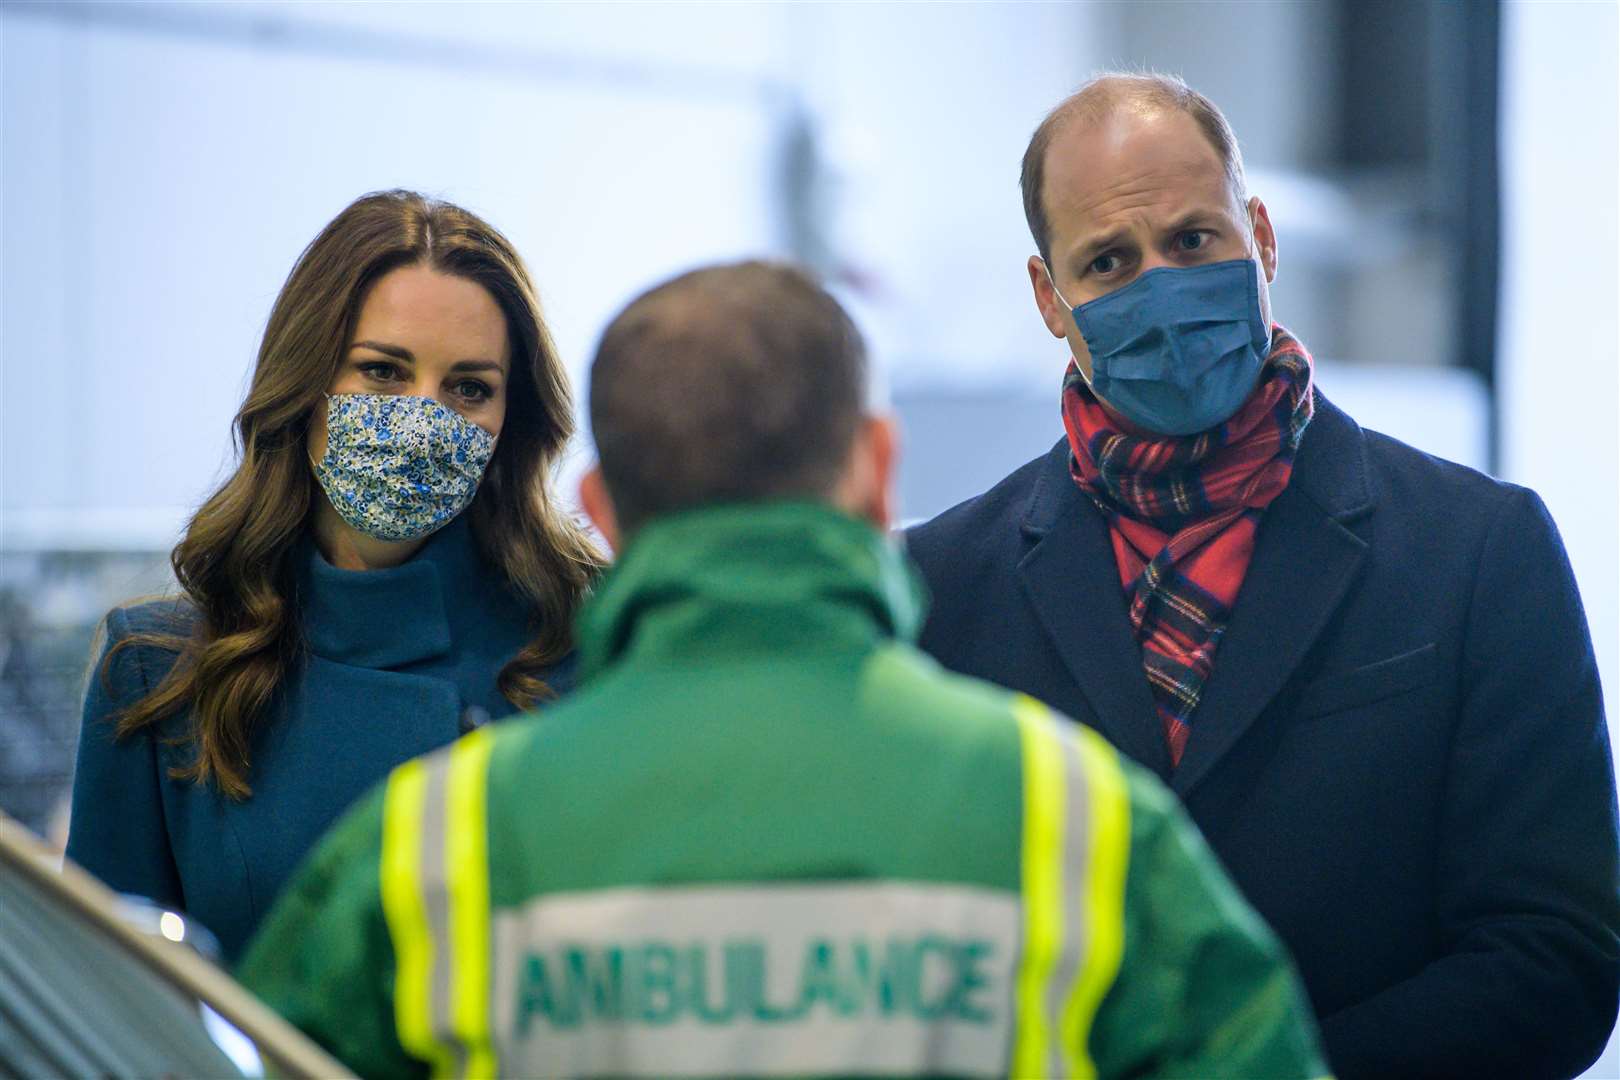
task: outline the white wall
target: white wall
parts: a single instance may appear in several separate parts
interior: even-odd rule
[[[1585,604],[1602,677],[1611,738],[1620,746],[1620,413],[1620,273],[1616,269],[1620,238],[1620,178],[1617,174],[1620,88],[1617,48],[1620,21],[1614,4],[1516,2],[1503,5],[1502,147],[1504,218],[1499,363],[1503,476],[1536,489],[1546,502],[1562,533]],[[1620,1040],[1615,1040],[1587,1075],[1608,1078],[1620,1077]]]
[[[921,382],[977,385],[1059,378],[1065,356],[1035,316],[1024,263],[1034,249],[1024,221],[1019,186],[1020,162],[1028,139],[1048,109],[1106,61],[1098,31],[1102,9],[1095,5],[889,4],[798,5],[790,22],[796,80],[822,132],[827,241],[837,258],[832,270],[878,357],[898,384]]]
[[[181,523],[230,461],[229,431],[271,302],[301,248],[355,195],[398,185],[446,197],[487,215],[525,253],[576,386],[598,330],[615,308],[651,281],[699,262],[772,250],[780,232],[772,199],[779,107],[767,81],[734,58],[768,68],[777,36],[766,8],[740,19],[710,8],[630,19],[587,6],[545,7],[542,19],[515,20],[491,7],[270,6],[139,6],[135,18],[87,21],[3,11],[3,300],[0,307],[0,547],[154,549],[172,545]],[[672,31],[683,33],[682,65],[661,67],[642,58]],[[540,26],[555,53],[531,51],[520,33],[488,41],[501,27]]]

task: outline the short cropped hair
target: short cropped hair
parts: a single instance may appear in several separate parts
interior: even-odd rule
[[[1043,192],[1045,158],[1051,143],[1058,133],[1072,122],[1096,123],[1126,104],[1184,112],[1195,120],[1213,146],[1223,166],[1236,204],[1241,207],[1248,201],[1241,151],[1231,126],[1217,106],[1178,77],[1166,74],[1109,72],[1095,77],[1051,110],[1036,129],[1022,159],[1020,183],[1026,221],[1042,259],[1050,264],[1050,229]]]
[[[867,352],[857,328],[836,300],[803,271],[785,265],[754,261],[695,270],[658,286],[631,302],[605,330],[591,367],[589,414],[602,472],[621,530],[627,535],[657,516],[712,504],[794,498],[828,499],[843,474],[865,406]]]

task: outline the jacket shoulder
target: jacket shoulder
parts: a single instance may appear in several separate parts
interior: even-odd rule
[[[1448,512],[1494,516],[1507,501],[1533,495],[1528,489],[1490,476],[1478,470],[1425,452],[1380,432],[1364,429],[1366,457],[1382,503],[1391,499],[1398,505],[1428,507],[1443,505]]]
[[[103,622],[91,677],[104,681],[109,696],[121,705],[127,706],[156,686],[168,672],[178,657],[180,643],[195,631],[199,616],[195,606],[183,597],[139,601],[112,609]]]
[[[967,735],[971,731],[1011,730],[1019,695],[987,682],[948,671],[922,651],[895,641],[876,650],[866,662],[861,681],[861,705],[867,711],[890,715],[898,713],[927,717],[930,724],[938,723],[943,734]]]
[[[135,601],[112,609],[107,616],[110,637],[116,626],[125,637],[140,634],[155,634],[189,636],[195,628],[200,615],[191,600],[183,596],[175,596]]]
[[[1486,557],[1493,542],[1499,543],[1503,537],[1513,536],[1523,555],[1562,565],[1567,563],[1563,542],[1545,504],[1533,490],[1425,452],[1378,432],[1365,431],[1366,462],[1376,501],[1378,517],[1389,521],[1389,536],[1400,538],[1401,547],[1423,552],[1434,576],[1451,580],[1458,589],[1499,577]]]

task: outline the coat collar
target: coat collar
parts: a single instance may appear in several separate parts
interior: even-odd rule
[[[299,608],[305,639],[314,655],[342,664],[373,669],[391,669],[442,656],[450,652],[452,639],[447,609],[451,589],[460,597],[480,572],[479,558],[467,515],[461,515],[432,536],[414,557],[397,567],[367,571],[341,570],[326,561],[307,532],[300,546]]]
[[[1251,563],[1204,689],[1185,756],[1173,775],[1129,620],[1105,520],[1069,476],[1067,439],[1058,441],[1040,469],[1021,525],[1029,546],[1019,568],[1026,591],[1054,645],[1096,715],[1086,719],[1130,755],[1169,780],[1184,797],[1241,738],[1296,669],[1352,585],[1368,545],[1350,526],[1374,511],[1375,500],[1368,481],[1363,432],[1350,418],[1315,391],[1316,413],[1301,442],[1290,483],[1264,514]]]
[[[1315,413],[1301,440],[1288,490],[1295,491],[1313,502],[1321,513],[1341,523],[1349,523],[1374,510],[1375,498],[1369,482],[1364,433],[1353,419],[1325,398],[1319,390],[1313,389]]]
[[[1133,634],[1105,519],[1075,484],[1068,469],[1069,445],[1065,438],[1054,446],[1039,471],[1021,527],[1028,547],[1018,567],[1021,584],[1051,642],[1091,710],[1091,715],[1073,717],[1092,726],[1136,761],[1167,778],[1171,765],[1143,670],[1141,652]]]

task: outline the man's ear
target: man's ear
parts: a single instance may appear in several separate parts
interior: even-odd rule
[[[869,415],[863,418],[852,443],[850,458],[835,496],[836,503],[846,511],[867,520],[883,532],[892,528],[895,520],[894,480],[898,453],[898,432],[896,422],[888,416]]]
[[[620,550],[620,537],[615,509],[599,464],[595,464],[581,477],[579,493],[581,503],[588,517],[616,553]]]
[[[1278,265],[1278,251],[1275,233],[1269,218],[1269,214],[1262,200],[1257,196],[1250,199],[1248,208],[1254,243],[1267,283],[1275,282]]]
[[[1057,295],[1043,260],[1037,255],[1032,255],[1026,263],[1036,303],[1044,324],[1054,337],[1066,339],[1068,328],[1066,320],[1067,309]]]

